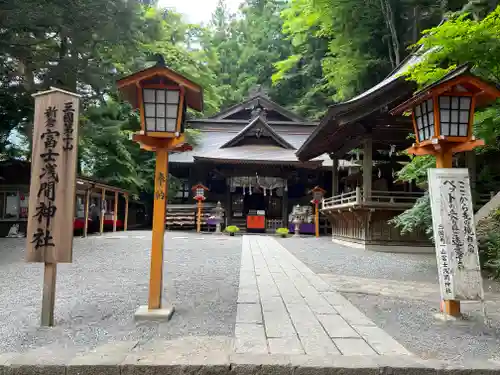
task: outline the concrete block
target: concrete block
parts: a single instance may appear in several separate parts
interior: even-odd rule
[[[300,338],[307,337],[313,337],[321,334],[326,335],[326,334],[322,326],[314,314],[311,310],[308,305],[297,305],[291,304],[286,306],[289,313],[293,324]]]
[[[372,321],[364,314],[356,308],[356,307],[349,303],[349,304],[335,306],[335,310],[350,324],[359,326],[363,325],[370,326],[375,326],[375,323]]]
[[[297,334],[291,322],[290,318],[286,312],[285,313],[278,311],[264,311],[264,321],[266,336],[269,338],[275,338],[292,337],[297,335]]]
[[[54,350],[42,347],[29,351],[25,353],[13,356],[6,360],[10,367],[7,367],[5,373],[9,375],[66,375],[66,364],[73,358],[75,353],[72,351],[64,349]]]
[[[335,307],[337,306],[350,305],[350,302],[343,296],[340,293],[336,292],[323,292],[322,295],[331,305]]]
[[[259,324],[253,324],[237,323],[235,326],[235,342],[234,349],[236,353],[268,353],[267,343],[266,339],[264,326]]]
[[[236,323],[258,323],[262,324],[262,316],[261,305],[257,303],[255,304],[251,304],[237,303],[237,312]]]
[[[317,314],[333,314],[335,315],[339,313],[328,303],[326,299],[321,296],[315,289],[311,287],[306,291],[303,295],[307,303],[310,307],[313,312]]]
[[[324,315],[318,314],[317,317],[330,337],[335,338],[360,338],[359,334],[339,315]]]
[[[309,272],[307,272],[303,273],[303,275],[314,287],[317,291],[322,292],[326,292],[330,290],[331,290],[331,286],[320,277],[313,272],[309,270]]]
[[[165,322],[170,320],[175,310],[173,306],[167,306],[167,305],[160,309],[156,309],[150,310],[147,305],[139,307],[136,311],[134,317],[136,321],[163,321]]]
[[[306,355],[316,356],[341,355],[341,353],[334,344],[331,338],[323,331],[318,331],[315,335],[301,336],[299,332],[300,339],[305,351]]]
[[[8,374],[7,373],[7,371],[9,367],[10,361],[17,355],[14,353],[0,353],[0,375]]]
[[[295,368],[291,366],[291,356],[287,355],[277,355],[239,354],[234,354],[230,356],[231,370],[231,375],[292,375]],[[293,357],[301,356],[299,355],[294,355]]]
[[[365,339],[371,347],[375,349],[379,354],[384,355],[407,355],[412,354],[407,350],[393,338],[387,333],[380,328],[375,326],[353,326],[354,329],[359,333],[361,337]]]
[[[256,287],[254,288],[246,288],[244,289],[240,288],[238,294],[238,298],[237,302],[240,303],[259,303],[259,294]]]
[[[63,365],[54,365],[32,364],[11,364],[7,369],[6,374],[11,375],[66,375],[66,367]]]
[[[333,339],[333,341],[342,354],[346,356],[357,355],[378,355],[363,339],[359,338],[340,338],[338,339]]]
[[[291,337],[281,338],[269,338],[268,341],[270,352],[272,354],[290,354],[288,355],[304,354],[304,351],[300,342],[296,335]]]
[[[269,296],[261,296],[261,298],[262,310],[267,312],[268,311],[281,312],[282,314],[286,314],[286,310],[285,306],[281,297]]]

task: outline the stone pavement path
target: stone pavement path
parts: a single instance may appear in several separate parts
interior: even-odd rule
[[[376,325],[326,282],[290,253],[272,237],[260,236],[243,236],[235,334],[235,353],[280,354],[335,355],[410,355],[407,350]]]

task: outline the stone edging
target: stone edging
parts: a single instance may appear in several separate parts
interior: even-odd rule
[[[95,353],[74,357],[66,361],[56,358],[45,359],[40,357],[29,363],[24,355],[0,354],[0,375],[158,375],[162,374],[169,375],[193,374],[200,375],[247,375],[252,374],[293,375],[398,375],[463,374],[500,375],[500,364],[493,361],[483,361],[471,362],[459,365],[443,361],[423,360],[411,355],[393,356],[333,356],[322,358],[303,355],[288,356],[280,355],[225,354],[208,352],[201,354],[169,354],[150,353],[97,355]]]

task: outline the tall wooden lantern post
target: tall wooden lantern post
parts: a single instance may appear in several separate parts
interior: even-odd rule
[[[206,198],[205,197],[205,191],[206,191],[210,190],[202,184],[198,184],[192,187],[192,189],[194,196],[193,198],[197,201],[197,232],[199,233],[201,230],[202,214],[202,210],[203,202]]]
[[[313,198],[310,202],[314,204],[315,210],[315,236],[319,238],[319,204],[322,200],[326,191],[318,186],[315,186],[311,191]]]
[[[173,313],[173,307],[162,307],[164,234],[165,228],[168,176],[168,152],[181,152],[191,150],[191,146],[186,143],[184,133],[185,116],[187,107],[200,111],[203,109],[203,101],[202,88],[178,73],[166,67],[162,58],[159,63],[152,67],[138,72],[122,79],[117,82],[117,86],[123,97],[131,103],[140,112],[141,124],[141,130],[133,135],[133,140],[140,144],[141,148],[156,153],[155,182],[151,263],[148,305],[140,307],[136,314],[136,319],[169,319]]]
[[[412,98],[393,109],[390,113],[396,115],[410,112],[412,116],[416,141],[407,151],[414,155],[435,155],[437,169],[429,169],[429,181],[434,233],[442,299],[441,310],[447,315],[455,317],[460,316],[460,300],[482,300],[483,293],[473,215],[469,176],[467,169],[452,169],[452,159],[454,153],[470,151],[476,147],[484,145],[484,141],[476,139],[473,135],[473,123],[475,107],[487,105],[500,96],[500,90],[470,73],[469,67],[465,65],[452,72],[439,81],[416,93]]]
[[[27,228],[27,238],[26,261],[44,263],[44,273],[41,321],[41,326],[53,326],[57,263],[72,263],[73,227],[75,204],[77,150],[78,137],[79,95],[52,87],[50,90],[34,94],[35,102],[31,167],[31,176]]]

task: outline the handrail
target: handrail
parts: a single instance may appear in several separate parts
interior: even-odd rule
[[[322,204],[322,209],[341,208],[339,207],[362,205],[376,205],[380,204],[384,205],[405,206],[411,207],[417,199],[423,196],[424,192],[410,192],[388,191],[379,191],[375,190],[371,192],[370,198],[366,201],[363,197],[363,192],[361,188],[357,187],[355,191],[350,192],[323,199]]]

